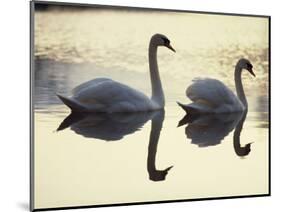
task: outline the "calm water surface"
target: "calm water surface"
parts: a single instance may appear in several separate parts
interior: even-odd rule
[[[268,193],[268,30],[268,23],[266,19],[256,18],[176,13],[133,12],[104,10],[62,10],[58,9],[36,12],[35,19],[35,87],[34,92],[35,114],[35,208],[66,206],[136,202],[260,194]],[[69,109],[56,97],[55,92],[66,94],[73,88],[81,83],[97,77],[108,77],[127,84],[150,95],[150,81],[148,71],[147,49],[150,36],[158,32],[167,35],[177,52],[176,54],[164,48],[159,48],[158,54],[159,68],[166,98],[165,111],[130,114],[70,114]],[[234,90],[233,76],[235,63],[241,57],[249,58],[253,62],[256,79],[247,73],[243,73],[243,81],[249,104],[248,114],[239,114],[195,117],[185,117],[184,111],[176,105],[176,101],[188,103],[185,93],[186,88],[194,77],[211,77],[219,79]]]

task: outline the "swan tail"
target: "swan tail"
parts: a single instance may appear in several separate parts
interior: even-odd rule
[[[179,102],[176,103],[187,113],[189,114],[193,114],[208,113],[210,112],[210,110],[207,106],[196,103],[193,103],[186,105]]]
[[[200,117],[200,113],[189,113],[187,114],[178,122],[178,126],[176,127],[180,127],[186,124],[193,123],[196,119]]]
[[[187,112],[184,104],[183,104],[179,102],[176,103],[181,107],[181,108]]]
[[[59,94],[56,94],[63,103],[70,108],[73,112],[77,111],[78,112],[86,111],[86,108],[81,105],[78,103],[74,101],[69,98],[63,96]]]
[[[187,113],[190,113],[195,112],[194,108],[189,105],[186,105],[179,102],[176,103]]]
[[[83,119],[84,117],[84,113],[79,113],[71,112],[71,114],[65,118],[61,124],[59,126],[56,131],[59,132],[57,131],[61,131],[71,126],[72,124],[77,122]]]

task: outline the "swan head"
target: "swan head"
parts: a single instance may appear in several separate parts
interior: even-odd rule
[[[171,46],[170,41],[165,35],[161,34],[156,34],[152,36],[151,41],[154,45],[159,46],[164,46],[168,48],[174,52],[176,52],[176,50]]]
[[[255,73],[253,71],[253,66],[249,60],[247,59],[242,58],[242,59],[239,60],[237,65],[241,68],[244,69],[248,70],[250,74],[254,76],[255,78]]]
[[[173,168],[173,166],[171,166],[169,167],[164,170],[155,170],[151,173],[149,175],[150,180],[155,181],[162,181],[166,179],[166,176],[171,168]]]
[[[235,149],[236,154],[241,157],[247,156],[251,151],[251,144],[253,143],[249,143],[244,147],[240,147],[240,145],[238,149]]]

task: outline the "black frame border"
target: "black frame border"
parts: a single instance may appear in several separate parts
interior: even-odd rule
[[[100,4],[80,3],[62,2],[50,1],[43,1],[31,0],[30,3],[30,41],[30,62],[29,66],[30,70],[29,72],[30,76],[30,99],[29,104],[30,124],[30,141],[29,146],[30,152],[29,156],[30,168],[29,176],[30,194],[30,211],[48,211],[59,210],[78,209],[97,208],[106,207],[123,206],[140,205],[154,204],[167,203],[174,203],[196,201],[212,200],[235,199],[245,198],[260,197],[267,197],[271,196],[271,16],[269,15],[246,14],[232,13],[201,11],[173,9],[154,8],[138,7],[115,5],[104,5]],[[243,195],[231,196],[185,199],[166,200],[160,201],[133,202],[125,203],[102,204],[98,205],[91,205],[73,206],[61,207],[39,208],[34,208],[34,143],[34,104],[33,100],[34,94],[34,26],[35,4],[42,4],[60,6],[96,7],[111,9],[128,9],[165,12],[171,12],[190,13],[212,15],[240,16],[245,17],[264,18],[268,19],[268,62],[269,60],[268,69],[268,115],[269,123],[268,128],[269,130],[268,137],[268,193],[263,194]]]

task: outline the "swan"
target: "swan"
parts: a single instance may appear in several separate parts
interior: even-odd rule
[[[248,59],[241,58],[237,63],[235,67],[234,77],[237,96],[225,85],[220,81],[215,79],[209,78],[195,78],[192,84],[187,88],[186,93],[187,97],[193,102],[187,105],[177,102],[179,106],[183,108],[187,113],[226,113],[239,112],[247,110],[248,105],[242,84],[241,78],[242,70],[247,69],[249,73],[255,77],[253,70],[253,66]]]
[[[149,60],[150,76],[152,88],[152,94],[151,99],[139,91],[126,85],[108,78],[97,78],[84,83],[78,86],[72,90],[72,96],[68,97],[58,94],[57,95],[61,100],[65,104],[74,112],[104,112],[108,113],[119,112],[128,112],[151,111],[158,110],[164,108],[165,102],[164,95],[159,74],[157,60],[157,52],[158,46],[164,46],[175,52],[174,48],[171,46],[170,41],[165,35],[160,34],[156,34],[151,37],[149,45]]]

